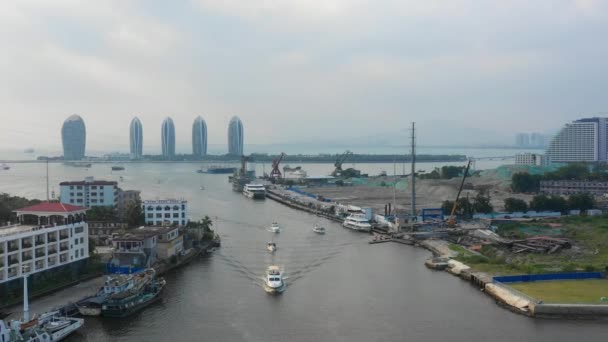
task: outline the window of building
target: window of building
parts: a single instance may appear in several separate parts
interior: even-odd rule
[[[84,248],[81,248],[81,256],[85,257],[83,256],[85,256],[84,252]]]
[[[77,203],[82,203],[83,201],[83,199],[77,199]]]
[[[173,221],[174,224],[179,225],[179,221]]]
[[[91,189],[97,189],[97,186],[93,185],[92,187],[91,185]]]
[[[168,206],[166,206],[165,205],[164,210],[168,211],[172,209]]]
[[[179,218],[179,213],[173,213],[173,218]]]
[[[179,210],[179,206],[175,205],[173,208],[173,210]]]
[[[161,213],[157,213],[156,216],[158,218],[162,218],[162,214]]]
[[[92,191],[91,196],[97,196],[97,192],[93,192]]]
[[[171,214],[169,213],[165,213],[164,217],[166,218],[170,218],[171,216]]]
[[[93,203],[97,203],[97,199],[92,199],[91,202]]]
[[[153,218],[154,216],[154,214],[150,213],[148,213],[147,216],[147,218]]]
[[[82,186],[77,186],[76,188],[80,190],[82,189]]]
[[[185,218],[185,213],[182,212],[182,218]]]
[[[78,259],[79,254],[79,250],[75,250],[75,255]]]
[[[74,196],[74,193],[72,192],[70,192],[70,196]]]
[[[72,199],[70,199],[70,203],[72,203],[73,205],[74,201],[73,199]]]
[[[80,243],[83,244],[84,242],[84,238],[82,237],[80,237]]]
[[[78,245],[79,241],[78,239],[75,239],[74,242],[75,245]]]
[[[162,207],[161,206],[157,206],[156,209],[157,210],[162,210]]]
[[[104,203],[104,199],[102,199],[104,198],[100,199],[99,203],[100,201],[100,203]]]
[[[71,191],[72,190],[74,189],[74,186],[71,186],[69,187]]]

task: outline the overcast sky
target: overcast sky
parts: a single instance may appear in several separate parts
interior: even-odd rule
[[[61,147],[60,130],[63,120],[75,112],[84,118],[87,130],[87,150],[128,150],[128,124],[136,114],[143,123],[145,152],[155,152],[160,144],[160,125],[164,117],[171,116],[176,124],[178,145],[190,147],[191,125],[198,114],[207,121],[210,144],[225,144],[228,121],[237,114],[244,123],[246,144],[266,144],[362,138],[381,143],[401,142],[408,137],[404,130],[412,120],[418,122],[420,143],[433,145],[511,142],[516,131],[554,132],[567,121],[608,111],[608,0],[501,0],[491,1],[469,0],[236,0],[150,1],[109,0],[89,1],[61,0],[22,0],[0,2],[0,107],[1,122],[0,145],[4,148]]]

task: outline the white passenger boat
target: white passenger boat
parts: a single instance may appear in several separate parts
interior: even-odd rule
[[[371,232],[372,226],[369,221],[364,214],[352,214],[347,217],[343,223],[344,227],[359,231]]]
[[[264,285],[265,290],[269,293],[280,293],[284,291],[286,285],[283,279],[282,274],[278,266],[273,265],[268,267],[266,274]]]
[[[274,253],[277,249],[276,243],[274,242],[268,242],[267,245],[267,250],[272,253]]]
[[[80,328],[84,325],[84,319],[80,318],[66,317],[60,317],[57,311],[45,314],[26,322],[18,321],[14,320],[9,322],[8,326],[4,321],[0,320],[0,341],[23,341],[32,342],[37,341],[48,342],[61,341],[69,335]]]
[[[274,222],[269,226],[268,231],[269,231],[273,233],[280,233],[280,227],[277,222]]]
[[[243,195],[244,195],[249,198],[256,199],[265,199],[266,195],[266,190],[264,185],[262,184],[246,184],[243,189]]]
[[[315,224],[313,231],[318,234],[325,234],[326,231],[324,227],[319,225],[320,224]]]

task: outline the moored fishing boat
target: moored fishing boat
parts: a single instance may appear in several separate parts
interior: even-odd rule
[[[107,317],[125,317],[134,313],[144,308],[159,299],[166,282],[163,278],[155,278],[153,277],[143,285],[138,291],[134,290],[126,291],[116,295],[110,296],[107,300],[103,302],[101,309],[101,315]]]

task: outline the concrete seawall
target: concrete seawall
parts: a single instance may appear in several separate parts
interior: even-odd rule
[[[583,319],[589,319],[608,318],[608,305],[604,305],[598,304],[599,305],[587,304],[544,304],[533,304],[531,307],[531,312],[534,317],[545,318],[560,318]]]

